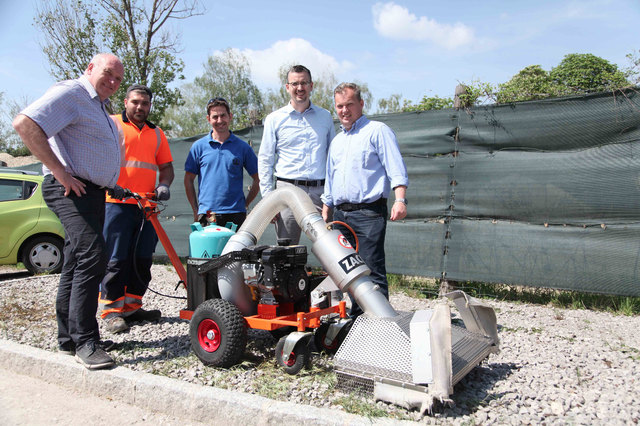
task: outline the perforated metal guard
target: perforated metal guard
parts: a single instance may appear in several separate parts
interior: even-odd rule
[[[371,378],[360,376],[354,373],[350,373],[343,371],[336,371],[337,381],[337,388],[345,392],[357,394],[366,397],[371,397],[374,392],[374,380]]]
[[[358,318],[334,358],[338,388],[348,392],[372,396],[375,382],[391,380],[414,388],[427,388],[412,383],[411,359],[410,324],[413,312],[406,312],[393,319],[382,319],[363,315]],[[463,327],[452,325],[452,362],[453,386],[459,381],[492,352],[491,339],[470,332]]]
[[[362,315],[357,318],[345,340],[340,347],[334,358],[336,371],[355,372],[361,376],[368,377],[380,376],[402,381],[410,382],[412,378],[411,369],[411,357],[409,332],[410,324],[413,313],[402,313],[393,319],[384,319]]]

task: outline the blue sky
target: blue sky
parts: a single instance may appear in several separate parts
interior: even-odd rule
[[[277,87],[277,70],[284,63],[298,62],[307,65],[315,76],[330,71],[341,81],[357,80],[367,83],[376,100],[398,92],[406,99],[416,102],[424,95],[451,96],[457,83],[478,80],[495,84],[505,82],[525,66],[537,64],[548,70],[555,66],[569,53],[592,53],[622,67],[629,65],[625,55],[640,48],[640,0],[591,0],[571,1],[555,0],[468,1],[396,0],[392,1],[326,0],[319,2],[244,0],[237,2],[206,1],[206,15],[173,22],[171,29],[181,32],[183,49],[180,55],[186,65],[184,73],[188,82],[200,73],[208,56],[227,48],[238,49],[251,60],[254,82],[262,89]],[[5,93],[5,100],[35,100],[54,82],[38,43],[40,35],[34,27],[35,2],[0,0],[0,91]]]

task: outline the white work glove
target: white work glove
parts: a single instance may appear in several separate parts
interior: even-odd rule
[[[156,195],[156,197],[158,201],[164,201],[169,200],[170,196],[169,186],[165,184],[161,184],[155,189]]]

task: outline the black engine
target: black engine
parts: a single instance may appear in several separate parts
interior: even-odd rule
[[[260,294],[259,303],[271,305],[288,302],[296,304],[308,302],[311,289],[310,280],[305,267],[307,260],[307,249],[305,245],[283,246],[276,246],[260,245],[243,248],[243,257],[248,260],[244,262],[242,266],[244,274],[245,284],[258,289]]]

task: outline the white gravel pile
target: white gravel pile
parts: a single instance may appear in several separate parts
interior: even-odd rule
[[[187,321],[179,319],[179,311],[187,305],[185,300],[165,298],[149,292],[145,297],[145,307],[162,309],[163,319],[155,324],[134,324],[128,332],[112,336],[103,330],[103,337],[119,343],[112,353],[119,365],[207,386],[214,386],[263,395],[275,399],[334,408],[371,416],[385,415],[393,418],[437,424],[638,424],[640,417],[640,317],[629,317],[585,310],[569,310],[543,306],[490,301],[497,313],[502,352],[491,356],[454,387],[455,406],[422,418],[416,413],[384,403],[355,397],[337,391],[335,375],[331,371],[331,359],[325,356],[315,356],[312,370],[305,370],[296,376],[289,376],[275,366],[273,351],[276,341],[268,332],[250,331],[247,351],[241,364],[228,370],[205,367],[190,350]],[[7,339],[53,351],[57,348],[54,303],[58,276],[54,275],[0,282],[0,338]],[[152,288],[167,294],[185,296],[186,292],[181,288],[174,292],[178,277],[170,266],[154,265]],[[392,294],[391,301],[396,310],[406,311],[431,307],[435,301],[410,298],[402,294]]]

